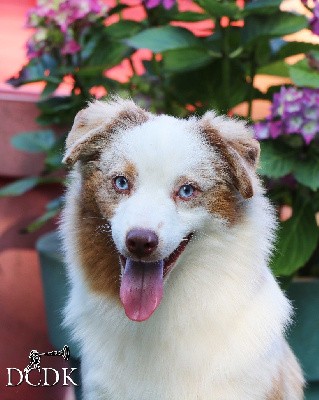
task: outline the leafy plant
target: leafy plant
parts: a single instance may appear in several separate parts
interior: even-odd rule
[[[16,180],[12,183],[7,185],[0,189],[0,197],[9,196],[19,196],[25,193],[39,185],[54,183],[63,185],[65,181],[64,174],[62,173],[63,167],[61,162],[62,158],[64,143],[64,136],[59,137],[51,130],[45,130],[41,131],[20,133],[12,138],[12,145],[18,149],[30,153],[42,153],[45,155],[44,162],[44,167],[42,173],[38,176],[32,176]],[[63,198],[59,197],[47,203],[45,213],[31,223],[25,230],[27,232],[32,232],[44,225],[47,221],[56,216],[59,212],[63,203]]]
[[[266,120],[255,124],[256,137],[261,140],[262,158],[260,172],[266,179],[269,195],[278,206],[289,205],[292,209],[292,217],[285,222],[281,222],[276,250],[272,262],[272,266],[275,273],[285,276],[292,276],[298,269],[302,267],[310,260],[310,265],[317,261],[315,251],[318,247],[319,235],[319,230],[316,220],[316,215],[319,211],[319,115],[318,107],[319,103],[319,89],[287,87],[282,87],[279,93],[275,94],[272,102],[271,113]]]

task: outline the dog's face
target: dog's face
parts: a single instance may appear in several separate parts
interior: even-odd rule
[[[160,303],[163,291],[163,283],[170,271],[183,261],[183,252],[196,233],[204,231],[209,224],[232,226],[240,217],[240,209],[253,194],[251,177],[259,155],[258,144],[248,136],[243,124],[224,120],[209,113],[202,119],[179,120],[168,116],[155,116],[145,112],[129,101],[119,101],[112,103],[95,103],[78,115],[68,139],[65,161],[71,165],[78,161],[82,175],[83,195],[84,201],[94,215],[98,215],[109,223],[113,240],[120,258],[122,273],[120,296],[128,317],[139,322],[148,318]],[[246,134],[238,140],[231,130],[238,128]],[[224,135],[218,128],[223,126],[226,131]]]

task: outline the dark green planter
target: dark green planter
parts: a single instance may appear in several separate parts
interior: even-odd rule
[[[289,333],[289,341],[294,351],[301,363],[308,382],[308,387],[306,391],[306,400],[319,400],[319,280],[313,281],[303,281],[293,282],[287,290],[288,297],[292,300],[296,312],[293,325]],[[79,354],[77,346],[73,341],[70,332],[61,326],[62,320],[62,313],[69,289],[66,276],[65,267],[62,259],[61,250],[61,244],[56,232],[52,232],[41,237],[38,241],[36,245],[40,258],[45,300],[46,312],[50,338],[53,345],[56,349],[61,349],[66,343],[70,348],[71,354],[73,357],[72,363],[78,363],[78,354]]]
[[[77,344],[72,340],[72,336],[70,331],[62,325],[63,317],[63,310],[66,302],[69,289],[66,273],[65,266],[63,262],[61,250],[61,243],[59,238],[57,232],[52,232],[42,236],[36,243],[36,248],[38,252],[40,260],[42,280],[43,284],[45,305],[47,322],[50,340],[55,349],[60,350],[65,345],[69,345],[71,357],[70,360],[71,367],[77,368],[77,371],[74,371],[73,376],[76,382],[80,383],[80,367],[79,352]],[[81,391],[80,386],[75,387],[76,398],[81,399]]]
[[[308,384],[306,391],[306,400],[319,400],[319,280],[305,280],[293,282],[289,287],[287,291],[288,297],[293,301],[293,305],[295,309],[295,315],[294,322],[289,335],[289,341],[303,368]]]

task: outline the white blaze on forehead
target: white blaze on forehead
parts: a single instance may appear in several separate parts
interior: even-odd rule
[[[195,120],[186,121],[167,116],[158,116],[142,125],[126,131],[119,135],[113,143],[111,152],[102,156],[102,161],[111,156],[115,157],[113,164],[114,168],[119,168],[123,158],[133,163],[140,180],[144,181],[146,178],[156,179],[157,184],[164,183],[172,183],[181,176],[187,176],[191,179],[195,180],[202,178],[198,175],[201,171],[203,176],[213,175],[212,160],[213,152],[204,142],[198,131]]]
[[[108,175],[120,174],[125,171],[125,165],[131,164],[136,176],[133,180],[133,190],[129,196],[124,196],[117,204],[114,215],[111,220],[113,239],[119,252],[126,255],[125,239],[127,232],[131,229],[138,227],[155,231],[159,238],[159,245],[152,261],[162,259],[168,256],[177,248],[183,238],[200,227],[207,212],[199,210],[195,212],[179,203],[175,204],[173,198],[173,191],[178,190],[178,186],[188,181],[198,184],[202,190],[213,185],[214,175],[214,169],[213,165],[214,153],[201,136],[195,120],[185,121],[166,116],[159,116],[137,127],[119,133],[114,140],[101,156],[101,166]]]

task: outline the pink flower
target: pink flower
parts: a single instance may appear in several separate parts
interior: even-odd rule
[[[170,9],[174,6],[175,2],[175,0],[163,0],[163,7],[166,9]]]
[[[150,9],[160,6],[158,5],[162,5],[166,10],[171,9],[174,5],[176,1],[177,0],[144,0],[145,7],[149,9]]]
[[[62,47],[61,52],[64,55],[69,54],[73,54],[77,52],[82,49],[81,48],[80,45],[73,39],[70,40],[65,42],[64,46]]]
[[[29,40],[27,44],[27,53],[29,58],[37,57],[45,52],[49,52],[53,49],[59,49],[62,55],[73,54],[81,50],[78,39],[86,28],[102,17],[106,15],[106,7],[102,0],[38,0],[37,5],[28,12],[27,17],[27,26],[36,29],[34,34]],[[43,37],[43,32],[47,33]]]

